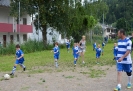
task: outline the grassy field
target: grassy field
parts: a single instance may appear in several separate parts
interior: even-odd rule
[[[28,71],[29,70],[41,67],[54,67],[53,53],[49,52],[51,51],[45,50],[44,51],[38,52],[27,54],[25,54],[25,63],[24,63],[27,67]],[[82,64],[81,59],[80,57],[79,61],[78,59],[77,66],[82,67],[84,66],[91,67],[96,65],[95,51],[92,50],[92,45],[88,45],[85,53],[85,60],[86,64],[84,65]],[[75,66],[73,64],[73,60],[74,60],[72,55],[72,51],[71,49],[69,53],[67,53],[66,49],[60,49],[60,55],[59,66],[64,68],[65,67],[67,68]],[[113,54],[112,47],[113,49],[113,44],[107,44],[104,49],[104,53],[102,57],[101,55],[100,61],[100,65],[102,66],[107,65],[113,65],[116,63],[112,60],[113,58]],[[15,59],[14,55],[7,55],[5,56],[0,56],[0,72],[5,71],[9,71],[11,70],[14,63]],[[16,68],[19,69],[20,69],[20,67]]]

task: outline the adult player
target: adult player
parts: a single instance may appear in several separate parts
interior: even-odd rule
[[[79,42],[80,54],[81,58],[82,56],[82,63],[84,64],[85,63],[84,59],[84,55],[86,47],[86,39],[84,35],[83,34],[81,41]]]
[[[114,91],[118,91],[121,90],[121,83],[122,75],[122,71],[126,72],[126,73],[128,77],[128,81],[127,88],[131,88],[131,84],[132,70],[132,63],[131,56],[130,51],[131,53],[131,47],[132,43],[130,39],[125,36],[125,31],[122,29],[121,28],[118,32],[118,36],[120,39],[118,41],[118,45],[117,60],[117,85],[115,89],[114,90]]]

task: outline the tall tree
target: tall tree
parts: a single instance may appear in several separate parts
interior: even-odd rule
[[[15,17],[18,17],[18,12],[17,14],[18,6],[19,1],[21,4],[21,15],[25,14],[23,13],[28,13],[30,15],[37,13],[39,14],[39,27],[42,31],[43,40],[46,45],[47,39],[46,34],[47,24],[48,24],[53,27],[58,28],[58,31],[62,32],[63,27],[67,22],[68,16],[66,11],[67,11],[69,4],[68,0],[60,0],[62,1],[56,0],[11,0],[11,15]],[[37,29],[38,23],[38,18],[36,18],[36,21],[35,19],[34,23]]]
[[[11,15],[17,18],[18,16],[18,4],[20,1],[21,5],[21,15],[27,13],[30,15],[37,13],[39,14],[39,25],[38,23],[38,14],[36,17],[34,24],[38,30],[38,24],[39,26],[39,29],[41,29],[43,38],[43,41],[46,45],[47,41],[46,33],[47,25],[48,25],[57,29],[60,33],[65,34],[68,36],[72,36],[71,35],[76,39],[77,42],[79,39],[81,37],[79,36],[84,34],[95,25],[98,20],[98,18],[102,16],[103,12],[106,13],[108,9],[105,3],[101,1],[89,2],[86,1],[85,4],[82,5],[82,0],[11,0]]]

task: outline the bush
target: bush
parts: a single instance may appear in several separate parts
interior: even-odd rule
[[[41,41],[37,42],[39,41],[33,40],[27,40],[29,41],[25,42],[24,43],[20,45],[22,50],[23,50],[24,53],[29,53],[38,51],[49,50],[53,50],[51,49],[55,46],[52,45],[49,45],[49,44],[45,46],[44,47],[44,43]],[[5,55],[14,54],[16,49],[15,46],[15,44],[9,44],[5,47],[1,47],[0,50],[0,55]]]
[[[66,44],[59,44],[59,46],[61,49],[66,48]]]
[[[4,55],[9,54],[7,55],[14,54],[15,46],[15,44],[8,44],[7,47],[1,47],[0,50],[0,55]]]
[[[109,38],[108,43],[117,43],[117,39],[110,39]]]

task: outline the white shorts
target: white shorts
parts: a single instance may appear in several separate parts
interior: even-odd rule
[[[80,49],[79,52],[85,52],[85,49]]]

